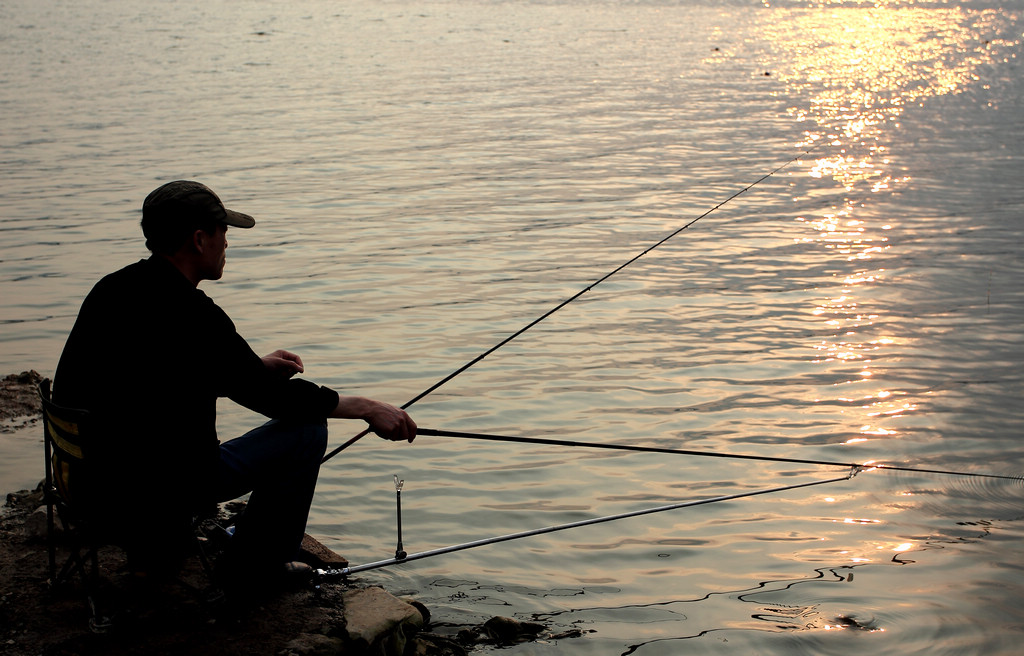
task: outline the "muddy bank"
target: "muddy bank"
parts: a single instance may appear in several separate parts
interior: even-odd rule
[[[364,587],[354,582],[316,584],[310,580],[287,588],[269,587],[257,602],[227,604],[197,558],[189,558],[176,578],[141,590],[128,572],[123,553],[114,546],[100,549],[100,591],[113,622],[99,631],[90,626],[91,612],[81,576],[57,588],[50,585],[41,489],[8,494],[0,525],[0,620],[4,653],[19,656],[87,654],[127,655],[162,654],[228,655],[267,654],[298,656],[308,654],[465,654],[474,644],[430,633],[429,612],[414,601],[397,599],[378,587]],[[332,554],[316,542],[313,550],[303,554],[314,565],[323,566]],[[57,556],[65,554],[62,535]]]

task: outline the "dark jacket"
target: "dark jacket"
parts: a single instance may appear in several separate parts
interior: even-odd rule
[[[87,296],[59,361],[54,382],[54,400],[60,404],[89,410],[98,438],[91,456],[98,494],[119,511],[143,506],[162,511],[183,512],[211,501],[214,478],[219,459],[216,414],[217,399],[225,396],[248,408],[272,418],[326,418],[338,403],[338,393],[301,379],[286,380],[270,372],[237,331],[226,313],[168,262],[156,256],[128,266],[102,279]]]

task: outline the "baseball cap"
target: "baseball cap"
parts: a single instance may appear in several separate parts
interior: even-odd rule
[[[168,219],[177,215],[188,214],[196,217],[209,218],[229,226],[244,228],[252,228],[256,223],[252,216],[226,208],[221,200],[208,186],[195,181],[179,180],[164,184],[153,191],[147,196],[143,204],[143,223]]]

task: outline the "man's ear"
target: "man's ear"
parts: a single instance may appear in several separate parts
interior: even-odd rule
[[[202,254],[203,252],[209,236],[206,232],[201,229],[196,229],[192,235],[191,244],[196,252]]]

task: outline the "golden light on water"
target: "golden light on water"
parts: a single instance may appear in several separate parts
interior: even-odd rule
[[[840,559],[852,565],[893,561],[899,563],[910,562],[900,558],[901,554],[918,549],[918,543],[909,540],[893,539],[871,539],[848,546],[828,546],[833,540],[833,536],[823,536],[816,539],[821,543],[821,548],[817,552],[818,556],[826,560]],[[883,514],[899,511],[889,505],[869,508],[864,505],[858,494],[845,494],[843,495],[824,495],[816,498],[813,503],[823,504],[830,509],[822,511],[834,525],[849,527],[880,527],[886,524],[887,520],[853,513],[873,510]],[[862,471],[867,472],[873,471],[872,462],[868,461],[862,465]],[[913,496],[912,492],[904,491],[901,496]],[[854,512],[849,514],[843,514],[843,507]],[[844,531],[840,539],[846,540]]]
[[[805,128],[806,145],[819,144],[804,171],[813,178],[835,181],[846,198],[815,216],[797,217],[807,230],[799,242],[818,245],[828,255],[847,262],[859,263],[855,272],[839,274],[835,290],[808,311],[822,320],[830,335],[813,343],[813,362],[834,368],[849,364],[847,379],[842,385],[879,385],[871,361],[882,349],[892,349],[895,339],[872,335],[881,317],[877,309],[865,307],[866,290],[886,283],[886,271],[877,260],[891,250],[890,233],[899,228],[898,217],[871,216],[871,196],[891,192],[912,181],[908,174],[897,169],[889,138],[909,106],[922,105],[931,98],[961,92],[977,80],[977,67],[992,63],[1012,44],[995,37],[1003,18],[996,9],[972,10],[961,7],[921,6],[910,0],[823,0],[805,8],[778,8],[766,0],[763,6],[772,8],[764,30],[776,57],[761,63],[785,84],[787,97],[801,99],[788,113]],[[897,434],[886,422],[916,409],[916,403],[884,388],[858,399],[840,391],[840,398],[861,409],[859,437],[847,440],[848,444]]]
[[[858,547],[856,551],[844,549],[833,552],[851,563],[858,564],[899,560],[899,555],[914,550],[916,545],[912,542],[895,543],[891,541],[868,543]],[[850,524],[880,524],[880,520],[856,519],[847,518],[841,523]]]

